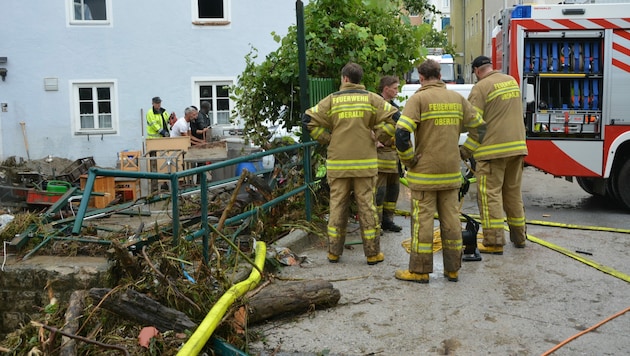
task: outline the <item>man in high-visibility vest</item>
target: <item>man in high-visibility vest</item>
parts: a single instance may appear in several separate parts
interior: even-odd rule
[[[161,107],[161,97],[152,97],[152,108],[148,110],[146,115],[147,129],[147,138],[153,138],[168,137],[170,136],[168,124],[169,120],[169,113],[165,109]]]

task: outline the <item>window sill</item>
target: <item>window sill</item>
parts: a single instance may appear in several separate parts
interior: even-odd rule
[[[111,130],[105,130],[101,131],[92,131],[86,132],[88,131],[83,131],[75,132],[74,134],[77,136],[81,136],[100,135],[110,135],[117,134],[117,131]]]
[[[226,26],[232,24],[230,23],[232,22],[223,20],[215,21],[209,20],[205,20],[203,21],[193,21],[192,24],[198,26]]]

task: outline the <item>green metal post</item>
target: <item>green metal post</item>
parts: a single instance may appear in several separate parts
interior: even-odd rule
[[[173,246],[177,245],[179,237],[180,224],[179,217],[179,212],[178,199],[179,193],[178,184],[179,180],[177,175],[172,175],[170,180],[171,186],[172,209],[173,237]]]
[[[208,214],[208,190],[207,175],[205,172],[200,175],[200,190],[201,212],[201,231],[203,231],[203,237],[202,241],[203,247],[203,253],[204,261],[207,265],[209,262],[209,237]]]
[[[306,55],[305,33],[304,20],[304,7],[302,1],[298,0],[296,2],[297,40],[298,50],[299,72],[300,95],[301,111],[304,112],[309,108],[311,104],[309,100]],[[310,187],[312,183],[312,178],[310,156],[311,152],[310,145],[304,148],[303,162],[304,170],[305,184]],[[311,189],[305,190],[305,197],[306,217],[307,221],[311,221],[312,208]],[[309,142],[311,137],[305,126],[302,131],[302,142]]]

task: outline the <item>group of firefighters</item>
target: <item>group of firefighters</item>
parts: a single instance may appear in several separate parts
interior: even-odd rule
[[[330,189],[329,221],[327,229],[329,262],[338,263],[343,253],[348,223],[348,211],[352,193],[356,202],[364,252],[369,266],[385,261],[380,248],[381,230],[399,232],[402,228],[392,222],[398,194],[399,162],[406,167],[406,177],[411,193],[411,245],[408,269],[395,271],[395,278],[427,284],[433,269],[433,244],[434,214],[438,214],[443,251],[444,275],[449,281],[457,282],[463,251],[459,196],[462,179],[459,160],[476,159],[477,196],[483,237],[481,253],[504,254],[504,220],[508,223],[510,240],[516,248],[526,247],[525,217],[521,193],[523,160],[527,152],[520,87],[513,77],[494,70],[489,57],[479,56],[472,63],[473,72],[478,80],[467,99],[456,92],[447,89],[441,78],[439,63],[428,59],[418,67],[422,87],[409,98],[401,113],[393,101],[398,92],[398,78],[390,76],[382,77],[380,87],[381,95],[367,91],[362,83],[363,69],[359,64],[350,62],[341,69],[341,89],[328,96],[306,111],[302,120],[311,137],[327,147],[327,176]],[[458,145],[460,133],[467,131],[469,136],[463,146]]]

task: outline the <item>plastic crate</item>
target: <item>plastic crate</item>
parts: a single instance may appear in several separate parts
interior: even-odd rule
[[[71,164],[64,169],[57,177],[57,179],[66,181],[71,182],[75,182],[79,180],[80,176],[87,173],[90,167],[96,166],[93,157],[84,157],[76,160]]]

